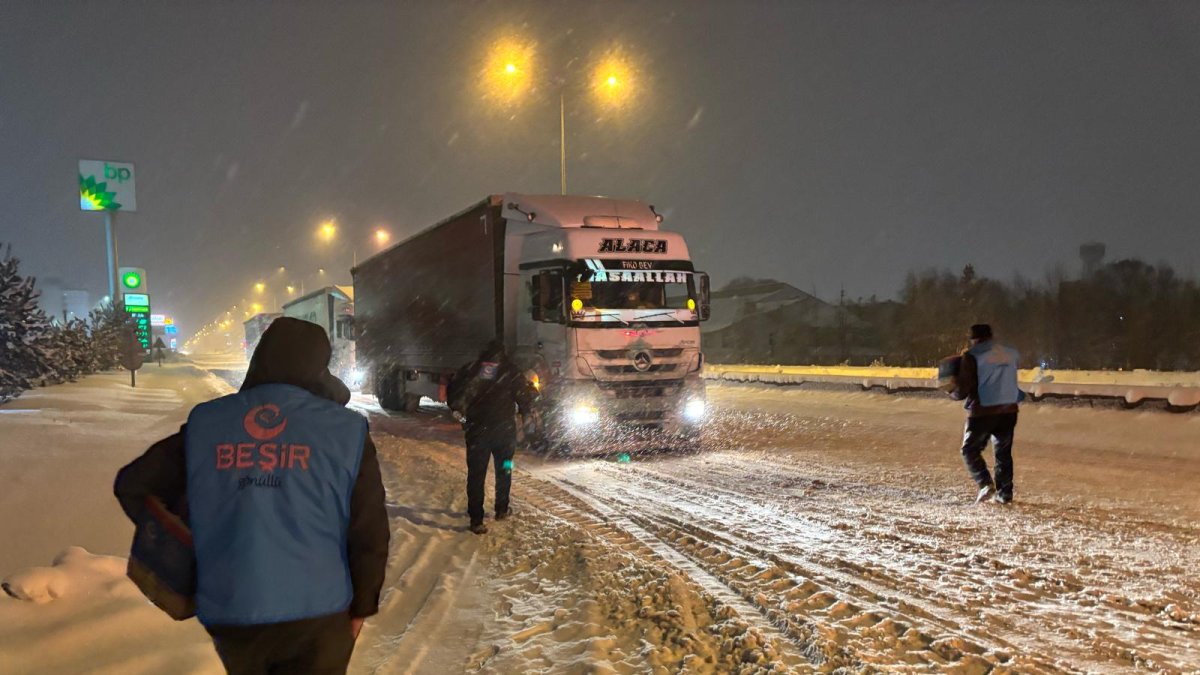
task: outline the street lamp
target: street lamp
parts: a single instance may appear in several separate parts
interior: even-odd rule
[[[331,220],[325,220],[319,227],[317,233],[321,239],[327,242],[332,241],[337,232],[337,227],[335,221]]]
[[[265,283],[260,281],[255,284],[255,289],[257,293],[262,294],[265,290]]]
[[[614,49],[604,55],[597,64],[592,73],[591,86],[592,93],[598,105],[609,110],[620,110],[629,104],[637,90],[637,74],[630,58],[622,51]]]
[[[381,228],[377,228],[374,233],[374,238],[377,244],[382,247],[387,244],[390,239],[390,235],[387,230]]]
[[[512,38],[503,38],[495,43],[485,61],[482,81],[485,97],[492,105],[502,109],[512,107],[533,89],[532,71],[536,53],[536,44],[521,42]],[[622,50],[613,48],[603,56],[593,71],[591,88],[593,96],[602,107],[615,110],[626,107],[636,91],[637,75],[632,59]],[[565,195],[567,190],[565,115],[565,82],[560,79],[560,192]]]
[[[507,37],[499,40],[494,44],[485,61],[481,80],[484,96],[490,104],[503,107],[512,107],[532,90],[533,82],[532,75],[536,52],[535,45],[512,37]]]

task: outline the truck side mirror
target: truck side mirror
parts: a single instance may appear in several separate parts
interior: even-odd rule
[[[563,274],[559,271],[542,271],[536,276],[532,294],[533,304],[533,317],[535,321],[558,323],[563,323]]]
[[[707,321],[710,317],[711,307],[710,279],[707,273],[699,272],[696,274],[699,299],[699,317],[701,321]]]

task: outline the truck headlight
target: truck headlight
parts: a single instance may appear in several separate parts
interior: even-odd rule
[[[574,426],[586,426],[594,424],[599,421],[599,410],[592,406],[584,404],[580,404],[571,408],[568,415],[569,422]]]
[[[364,371],[359,369],[355,369],[348,372],[349,380],[348,384],[356,386],[363,383],[365,375]]]
[[[706,415],[707,407],[705,401],[700,399],[693,399],[686,403],[683,410],[683,415],[687,420],[695,422],[703,420]]]

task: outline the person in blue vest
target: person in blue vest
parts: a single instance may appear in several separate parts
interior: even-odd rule
[[[509,502],[517,429],[516,414],[529,415],[537,392],[510,359],[502,342],[495,339],[489,342],[476,360],[462,367],[452,380],[447,395],[449,406],[463,417],[467,460],[467,482],[469,530],[477,535],[489,532],[484,521],[484,492],[489,461],[494,459],[495,487],[495,519],[502,520],[510,516]]]
[[[114,489],[121,506],[135,523],[141,522],[149,496],[176,507],[191,530],[196,566],[195,610],[228,672],[236,674],[297,673],[344,673],[365,618],[376,613],[388,556],[389,528],[379,464],[365,417],[344,408],[350,397],[347,387],[329,373],[330,343],[322,327],[296,319],[280,317],[262,334],[239,392],[196,406],[181,431],[159,442],[118,473]]]
[[[1019,354],[1014,350],[995,342],[991,326],[987,324],[972,325],[969,334],[970,347],[963,354],[958,373],[956,389],[952,393],[953,398],[964,401],[969,414],[964,434],[962,453],[967,469],[979,488],[976,504],[992,499],[1005,505],[1013,501],[1014,477],[1012,453],[1019,403],[1024,397],[1017,383]],[[994,480],[982,455],[990,439],[993,445],[995,467]]]

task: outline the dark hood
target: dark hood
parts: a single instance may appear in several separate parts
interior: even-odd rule
[[[331,349],[329,338],[321,327],[313,323],[289,317],[282,317],[273,321],[261,337],[250,362],[241,390],[247,390],[263,384],[288,384],[302,388],[316,395],[343,405],[349,403],[350,395],[348,388],[328,371]]]

